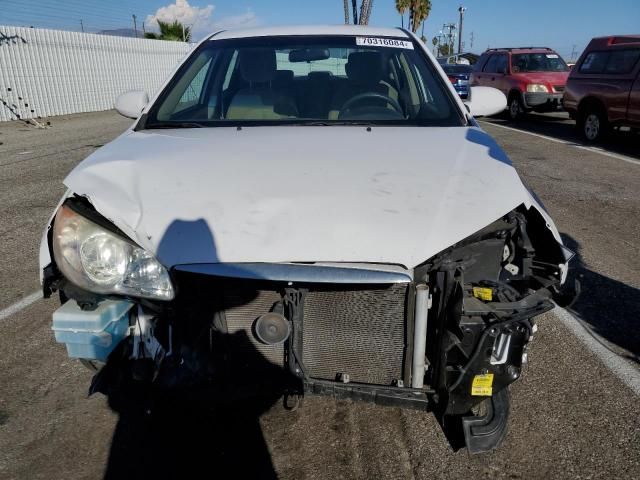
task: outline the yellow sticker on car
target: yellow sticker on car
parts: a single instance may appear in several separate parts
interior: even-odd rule
[[[493,373],[488,373],[474,376],[472,384],[471,393],[472,396],[492,396],[492,387],[494,375]]]
[[[484,301],[492,301],[492,295],[493,293],[491,288],[481,287],[473,287],[473,293],[474,297]]]

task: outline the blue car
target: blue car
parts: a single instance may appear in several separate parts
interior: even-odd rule
[[[469,95],[469,78],[473,69],[472,65],[450,64],[444,64],[442,67],[455,89],[462,99],[467,99]]]

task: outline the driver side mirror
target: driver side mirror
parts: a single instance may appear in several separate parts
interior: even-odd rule
[[[497,89],[491,87],[475,86],[470,88],[470,94],[468,100],[464,101],[470,113],[475,117],[488,116],[497,114],[505,110],[507,106],[507,99],[503,92]]]
[[[127,118],[137,119],[140,115],[143,109],[145,108],[149,101],[148,94],[144,91],[137,90],[124,93],[117,97],[115,104],[116,111]]]

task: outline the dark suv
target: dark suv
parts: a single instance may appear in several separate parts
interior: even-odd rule
[[[588,142],[597,142],[613,127],[625,126],[634,129],[640,128],[640,35],[634,36],[616,36],[593,39],[580,58],[570,75],[564,97],[564,106],[572,118],[576,119],[579,130]]]
[[[530,111],[543,112],[555,111],[562,108],[562,97],[570,69],[558,53],[548,48],[525,47],[521,48],[509,48],[489,49],[480,58],[476,64],[470,82],[472,86],[487,86],[499,89],[508,97],[508,115],[511,120],[517,120],[522,114]]]

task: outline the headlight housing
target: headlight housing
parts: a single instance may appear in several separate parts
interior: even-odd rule
[[[58,268],[67,279],[79,287],[95,293],[108,294],[119,294],[151,299],[170,300],[174,299],[174,290],[167,269],[157,261],[153,255],[117,234],[112,232],[77,213],[67,205],[63,205],[56,214],[53,232],[53,253]]]
[[[548,93],[549,91],[548,87],[546,85],[542,84],[528,84],[527,87],[527,92],[530,93]]]

